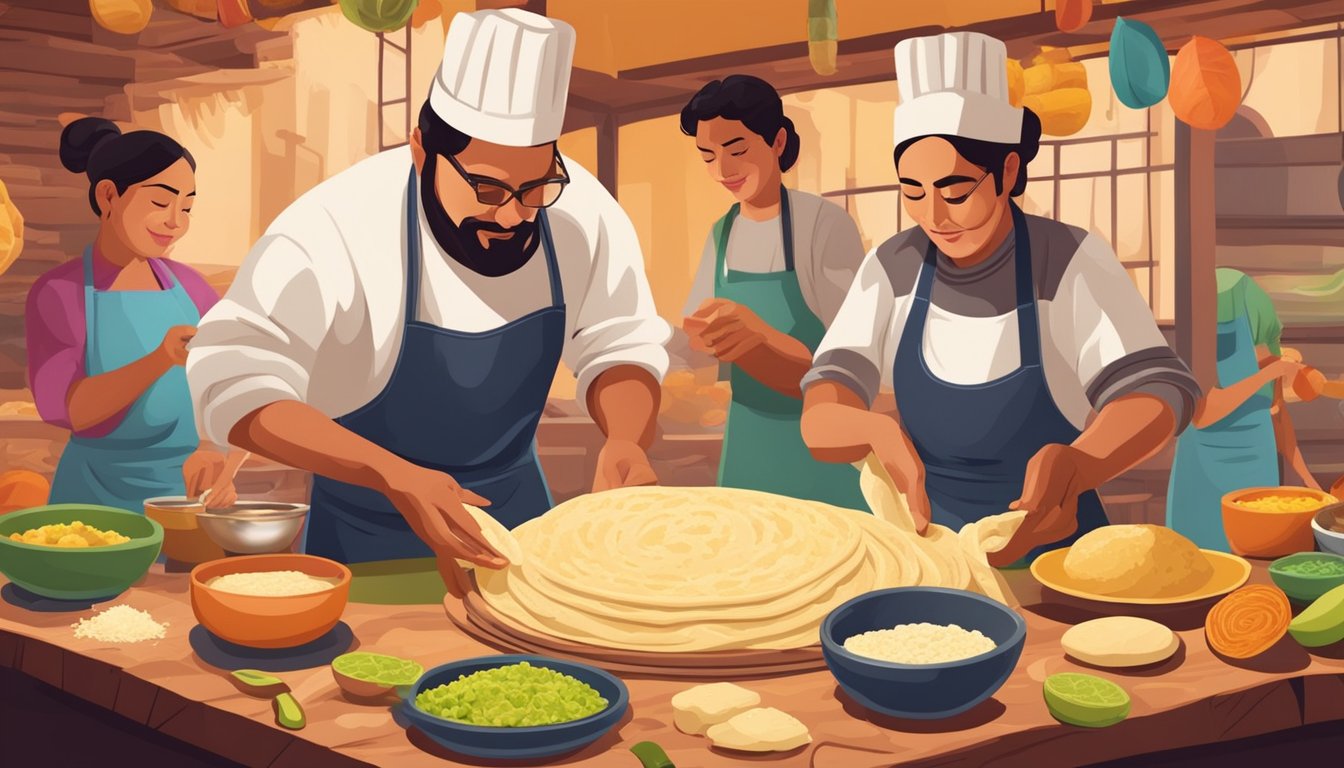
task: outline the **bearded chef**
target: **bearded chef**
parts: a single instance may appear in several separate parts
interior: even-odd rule
[[[509,528],[540,515],[553,506],[533,442],[553,378],[562,359],[578,378],[578,399],[606,435],[593,490],[657,482],[645,453],[653,434],[671,329],[656,313],[635,232],[627,215],[593,176],[558,152],[576,33],[566,23],[514,9],[457,14],[447,35],[444,58],[408,147],[382,152],[323,182],[285,209],[249,254],[228,294],[201,322],[186,368],[202,430],[213,438],[315,473],[305,551],[348,563],[437,556],[439,571],[453,594],[465,592],[466,580],[455,558],[498,569],[507,563],[486,541],[463,504],[481,506]]]

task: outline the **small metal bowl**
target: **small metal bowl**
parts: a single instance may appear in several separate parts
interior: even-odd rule
[[[196,516],[200,526],[211,540],[229,554],[267,554],[285,551],[294,541],[302,527],[310,505],[261,501],[240,501],[229,507],[198,512]]]

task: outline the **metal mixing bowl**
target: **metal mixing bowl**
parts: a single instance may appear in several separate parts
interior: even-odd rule
[[[301,529],[310,507],[304,504],[259,501],[240,501],[229,507],[199,512],[196,516],[201,527],[209,537],[228,554],[264,554],[284,551],[292,544]]]

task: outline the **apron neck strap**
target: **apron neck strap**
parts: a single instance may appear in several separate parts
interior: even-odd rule
[[[715,227],[716,275],[723,275],[727,272],[726,255],[731,229],[735,220],[740,215],[741,207],[740,203],[734,203],[726,214]],[[784,271],[789,272],[795,271],[795,258],[791,212],[787,189],[781,185],[780,190],[780,217],[782,244],[785,264]]]
[[[95,247],[91,244],[85,248],[82,259],[83,263],[83,284],[86,289],[91,289],[95,287],[94,274],[93,249]]]
[[[414,322],[418,314],[420,291],[422,247],[419,220],[419,195],[416,169],[412,166],[408,177],[406,216],[404,230],[406,234],[407,268],[406,322]],[[540,209],[538,215],[541,244],[546,260],[550,287],[552,307],[564,307],[563,289],[552,236],[546,210]]]

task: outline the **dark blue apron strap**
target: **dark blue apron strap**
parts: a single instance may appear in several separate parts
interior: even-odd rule
[[[1016,277],[1016,296],[1021,366],[1026,367],[1040,366],[1041,362],[1039,324],[1033,274],[1030,240],[1024,215],[1015,203],[1009,202],[1013,221],[1015,273]]]
[[[420,289],[420,267],[421,247],[420,228],[418,218],[418,190],[416,169],[411,167],[407,188],[407,202],[405,227],[406,239],[406,312],[405,323],[412,323],[417,321]]]
[[[789,199],[787,189],[781,186],[780,193],[780,212],[783,248],[786,273],[795,271],[793,232]]]
[[[931,293],[937,268],[937,249],[931,240],[926,249],[924,261],[919,274],[913,299],[913,303],[906,322],[906,329],[902,334],[911,333],[917,350],[922,350],[926,321],[931,303]]]
[[[540,235],[542,239],[542,245],[547,263],[551,292],[552,307],[564,307],[564,295],[561,275],[558,265],[558,259],[555,249],[551,230],[547,213],[545,209],[539,209],[538,214]]]

